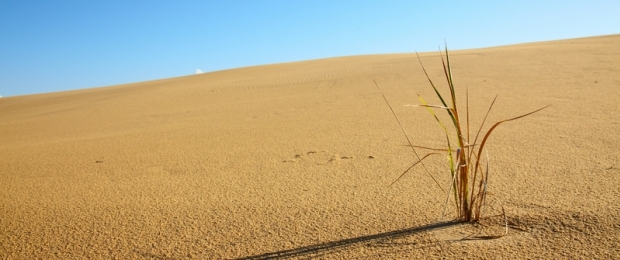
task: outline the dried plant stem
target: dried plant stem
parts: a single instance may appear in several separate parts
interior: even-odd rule
[[[449,99],[444,98],[429,76],[419,56],[418,60],[427,79],[442,105],[430,105],[418,94],[421,105],[408,105],[410,106],[425,107],[438,123],[444,131],[446,139],[446,148],[442,149],[417,146],[413,145],[392,107],[376,82],[374,82],[397,121],[401,130],[417,159],[415,163],[404,171],[394,182],[398,180],[417,164],[422,164],[428,174],[447,196],[442,216],[443,220],[450,195],[453,196],[458,220],[469,222],[478,221],[481,217],[482,210],[486,200],[489,171],[488,166],[488,153],[486,169],[482,170],[481,159],[487,141],[493,131],[501,124],[528,116],[547,108],[547,106],[522,115],[496,122],[483,135],[482,129],[495,103],[497,96],[493,99],[475,136],[473,142],[470,142],[469,100],[468,89],[466,89],[465,116],[465,128],[463,128],[457,104],[457,100],[448,51],[446,46],[445,54],[441,55],[444,75],[450,92]],[[431,155],[439,155],[439,152],[432,152],[422,156],[418,154],[415,148],[429,149],[435,151],[442,151],[447,152],[448,164],[450,171],[451,181],[447,193],[441,186],[434,176],[430,173],[422,161]],[[445,110],[450,118],[451,125],[444,124],[436,114],[433,109]],[[456,140],[450,137],[450,129],[456,133]],[[477,142],[482,133],[482,142]]]

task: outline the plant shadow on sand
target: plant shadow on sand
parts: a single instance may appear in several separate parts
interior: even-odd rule
[[[379,243],[387,240],[401,238],[435,230],[446,228],[458,225],[462,225],[467,223],[456,221],[450,221],[446,222],[442,222],[404,229],[357,237],[333,241],[316,244],[290,249],[256,255],[238,258],[238,260],[247,259],[286,259],[305,256],[310,257],[318,257],[318,256],[337,252],[344,249],[370,243]]]

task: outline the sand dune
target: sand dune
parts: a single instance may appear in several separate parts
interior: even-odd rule
[[[503,218],[491,216],[479,225],[452,225],[439,220],[445,196],[421,168],[416,168],[396,184],[388,186],[414,159],[402,133],[372,81],[379,83],[414,143],[422,145],[441,145],[442,137],[440,128],[425,110],[402,105],[418,103],[416,92],[435,102],[415,54],[376,55],[334,58],[236,69],[127,85],[0,99],[0,259],[112,259],[131,259],[316,258],[377,259],[446,257],[451,258],[617,258],[620,254],[620,115],[620,35],[614,35],[451,52],[453,71],[460,95],[469,87],[472,124],[478,125],[494,95],[500,94],[489,121],[497,121],[548,105],[552,107],[524,119],[500,126],[488,143],[491,161],[489,217],[505,208],[509,227],[509,236],[491,240],[460,240],[468,236],[502,234]],[[439,54],[422,53],[422,60],[433,78],[442,83]],[[442,183],[450,181],[441,157],[426,164]]]

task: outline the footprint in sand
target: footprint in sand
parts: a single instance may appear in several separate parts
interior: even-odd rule
[[[356,158],[353,156],[341,156],[334,153],[330,153],[326,151],[310,151],[300,154],[296,154],[290,159],[284,160],[281,162],[290,163],[313,163],[319,165],[323,165],[336,162],[343,160],[351,160]],[[364,158],[370,159],[374,159],[374,156],[367,156]]]

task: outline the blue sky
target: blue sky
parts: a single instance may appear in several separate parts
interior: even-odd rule
[[[247,66],[351,55],[435,51],[445,38],[451,49],[466,49],[529,42],[603,35],[620,33],[620,1],[579,0],[575,1],[391,1],[323,1],[319,0],[297,1],[223,1],[112,1],[56,1],[0,0],[0,95],[4,97],[105,86],[194,74],[196,68],[206,72]]]

